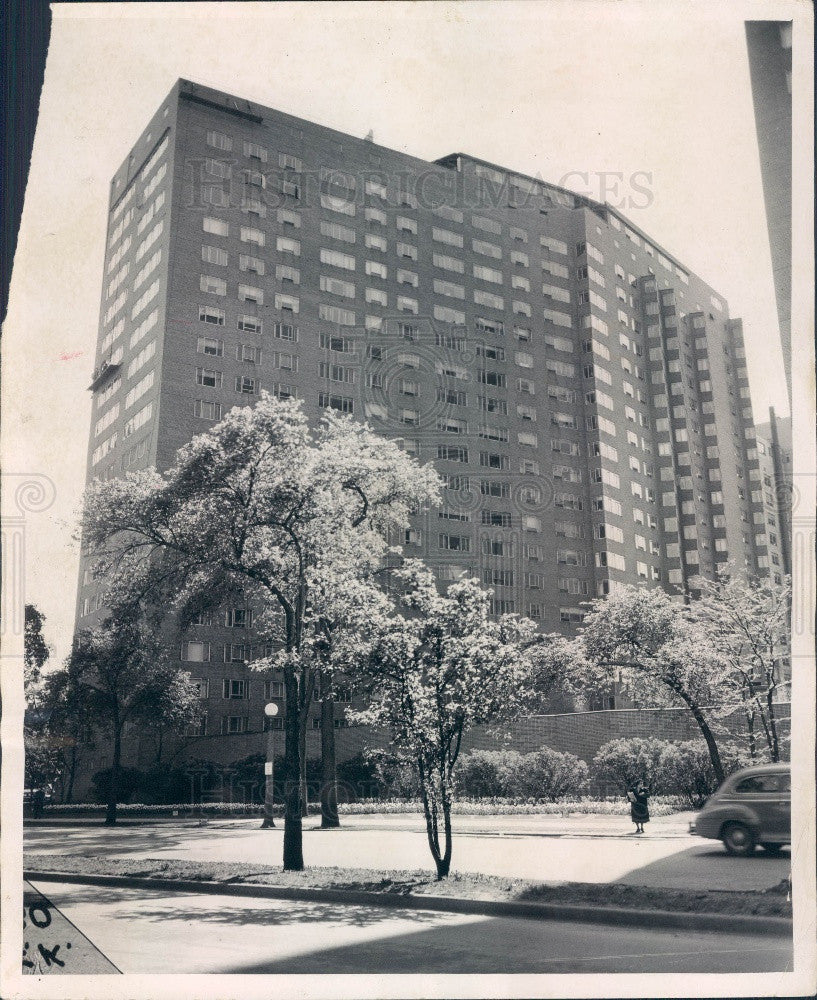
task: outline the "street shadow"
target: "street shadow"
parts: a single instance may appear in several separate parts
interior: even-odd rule
[[[714,889],[728,891],[755,891],[767,889],[777,885],[789,876],[791,864],[790,851],[784,850],[778,856],[759,851],[747,857],[733,857],[718,843],[694,846],[651,862],[629,872],[615,880],[612,884],[625,884],[667,889]]]
[[[746,939],[729,936],[718,941],[718,935],[691,934],[685,941],[675,932],[646,931],[641,928],[619,928],[596,924],[567,924],[557,921],[525,921],[514,918],[485,918],[452,924],[439,922],[432,928],[290,956],[250,962],[221,969],[225,974],[455,974],[608,973],[649,972],[653,973],[782,972],[792,970],[792,945],[778,941],[762,942],[747,955]]]
[[[153,921],[167,924],[169,934],[172,923],[230,924],[240,926],[296,926],[326,922],[359,928],[409,921],[423,926],[440,920],[440,915],[432,911],[410,909],[399,906],[360,906],[356,905],[239,897],[192,895],[195,899],[210,899],[211,909],[184,904],[183,893],[163,890],[81,886],[70,884],[70,905],[89,904],[97,907],[116,906],[109,919],[120,921]],[[63,904],[64,884],[60,884],[60,889],[52,894]],[[165,901],[179,901],[177,906],[167,906]],[[41,888],[46,888],[46,883],[38,883]]]
[[[235,826],[226,824],[198,825],[194,823],[169,829],[165,826],[156,828],[129,826],[66,828],[59,829],[40,827],[26,829],[24,836],[24,851],[31,854],[46,853],[50,854],[91,855],[101,852],[105,857],[128,856],[148,850],[173,850],[184,844],[212,841],[214,834],[227,830],[237,833],[244,831],[254,832],[253,828]]]

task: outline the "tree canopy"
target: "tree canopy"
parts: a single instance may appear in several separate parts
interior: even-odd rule
[[[608,686],[615,682],[637,702],[653,705],[682,705],[690,710],[708,747],[717,779],[720,783],[725,776],[710,716],[710,706],[722,704],[726,680],[722,663],[709,642],[706,634],[689,615],[684,605],[674,600],[662,590],[625,586],[604,598],[594,601],[577,642],[578,661],[582,663],[586,686]]]
[[[536,633],[535,623],[513,614],[493,619],[489,612],[490,592],[484,591],[476,579],[468,577],[450,585],[445,595],[439,592],[432,572],[417,561],[409,561],[393,574],[401,591],[394,606],[370,617],[368,624],[369,641],[361,668],[366,681],[367,707],[353,714],[357,721],[390,728],[394,751],[414,767],[418,776],[430,849],[440,878],[449,874],[452,852],[451,810],[454,771],[460,752],[463,734],[472,727],[514,717],[530,695],[531,665],[524,649]]]
[[[328,411],[317,430],[310,429],[299,401],[280,401],[264,393],[255,407],[231,410],[222,421],[178,451],[174,465],[164,473],[151,470],[92,485],[87,494],[82,533],[108,575],[110,591],[132,599],[140,593],[165,594],[181,612],[204,601],[217,601],[238,587],[257,610],[256,627],[281,650],[272,659],[262,652],[257,658],[259,668],[281,667],[285,679],[285,789],[284,868],[303,868],[298,744],[303,740],[315,682],[314,658],[309,646],[319,614],[318,607],[345,593],[351,577],[373,572],[406,525],[409,510],[439,500],[439,479],[431,466],[421,466],[367,426]]]

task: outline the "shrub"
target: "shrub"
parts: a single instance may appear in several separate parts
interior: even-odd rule
[[[611,800],[588,798],[558,802],[533,802],[501,797],[476,801],[467,798],[454,802],[452,810],[453,814],[480,816],[503,815],[565,815],[569,814],[626,815],[629,807],[621,797]],[[233,802],[211,802],[194,805],[183,801],[160,805],[134,803],[121,806],[122,814],[132,818],[174,817],[183,820],[211,817],[213,818],[262,816],[263,808],[260,804]],[[341,803],[338,810],[343,815],[422,814],[422,805],[418,799],[382,799],[376,798],[354,803]],[[104,817],[106,806],[86,803],[54,804],[50,809],[55,815]],[[650,806],[653,816],[670,815],[687,807],[687,803],[677,797],[659,796],[651,801]],[[320,815],[320,803],[309,803],[309,815]],[[273,808],[275,817],[282,815],[283,805],[277,802]]]
[[[520,768],[510,775],[510,784],[516,794],[556,802],[568,796],[577,796],[587,787],[589,772],[587,763],[574,755],[566,752],[560,752],[544,747],[537,751],[521,756]]]
[[[418,799],[420,794],[419,781],[413,767],[390,752],[385,750],[367,750],[364,757],[373,766],[377,784],[378,797],[400,799]]]
[[[706,800],[716,789],[718,785],[707,746],[703,739],[667,744],[661,756],[661,782],[664,789],[669,793],[681,796],[692,809],[701,808]],[[734,772],[748,763],[743,752],[733,744],[726,744],[719,747],[722,764],[727,774]]]
[[[118,789],[118,802],[127,803],[134,794],[144,788],[145,772],[135,768],[121,767],[119,772]],[[97,802],[106,803],[110,786],[111,776],[111,768],[106,768],[94,773],[92,777],[92,794]]]
[[[363,798],[378,797],[382,789],[377,773],[374,761],[360,751],[356,756],[337,764],[336,771],[338,787],[338,797],[340,802],[353,802]]]
[[[515,794],[528,794],[515,792],[515,785],[522,767],[523,755],[515,751],[507,750],[474,750],[460,757],[455,774],[456,790],[458,794],[475,798],[511,796]]]
[[[658,739],[620,738],[606,743],[600,747],[593,760],[593,777],[600,782],[613,785],[624,791],[636,782],[644,782],[652,795],[663,791],[662,754],[668,753],[673,744]]]

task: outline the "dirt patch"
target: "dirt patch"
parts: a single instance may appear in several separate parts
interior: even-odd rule
[[[530,880],[456,872],[443,881],[424,871],[383,871],[356,868],[314,867],[301,872],[285,872],[279,867],[236,862],[201,862],[177,860],[145,860],[26,854],[23,867],[32,871],[271,885],[289,887],[363,891],[416,896],[426,895],[496,901],[538,902],[690,912],[792,917],[787,879],[772,889],[756,892],[736,891],[674,890],[614,884],[541,883]]]

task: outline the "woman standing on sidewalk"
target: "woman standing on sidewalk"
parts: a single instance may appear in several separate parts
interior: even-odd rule
[[[630,805],[632,821],[636,824],[636,833],[640,834],[644,832],[644,823],[649,822],[650,818],[648,804],[649,793],[647,787],[643,782],[636,783],[628,790],[627,795]]]

